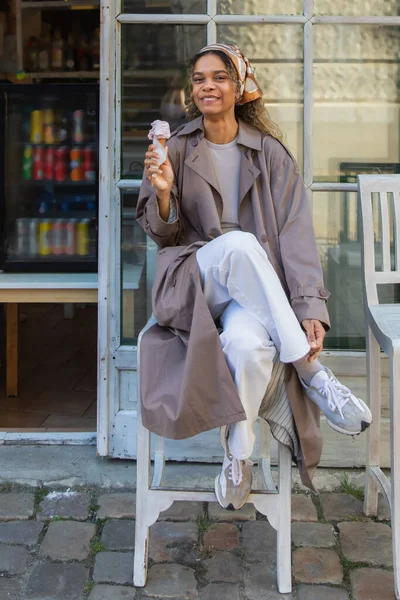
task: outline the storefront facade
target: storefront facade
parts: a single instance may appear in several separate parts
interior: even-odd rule
[[[205,44],[220,41],[237,43],[253,63],[271,116],[285,132],[287,145],[299,163],[309,195],[326,285],[332,292],[329,304],[333,327],[326,339],[326,362],[361,395],[365,395],[365,349],[361,283],[360,241],[355,174],[372,172],[399,173],[399,104],[400,2],[396,0],[342,0],[333,4],[330,0],[126,0],[122,4],[116,0],[101,5],[102,36],[100,98],[100,149],[98,418],[97,447],[101,456],[134,458],[136,454],[136,397],[137,335],[151,314],[151,287],[154,273],[155,247],[135,223],[135,210],[150,122],[160,117],[176,125],[183,121],[182,90],[186,61]],[[322,465],[351,466],[364,464],[364,442],[339,439],[322,423],[326,441]],[[216,430],[183,442],[169,444],[169,456],[177,459],[210,461],[221,454]],[[389,433],[385,406],[381,430],[385,446]],[[386,298],[397,299],[395,290],[386,290]]]

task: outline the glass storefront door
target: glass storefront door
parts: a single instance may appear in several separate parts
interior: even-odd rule
[[[151,312],[151,287],[154,274],[155,247],[135,223],[135,211],[150,123],[156,119],[168,120],[173,128],[185,122],[184,93],[186,66],[189,58],[207,43],[222,41],[237,43],[253,63],[271,116],[283,130],[287,146],[297,159],[313,206],[313,217],[326,283],[332,293],[329,305],[333,326],[326,339],[326,348],[339,351],[361,350],[365,348],[361,287],[361,262],[356,179],[357,173],[396,173],[400,171],[399,124],[400,0],[378,0],[366,3],[359,0],[287,0],[124,0],[121,5],[115,1],[103,5],[104,27],[108,34],[102,58],[103,158],[102,165],[109,179],[102,179],[103,235],[105,246],[100,252],[100,266],[103,283],[99,294],[100,312],[105,322],[100,344],[100,360],[104,359],[99,382],[107,401],[103,440],[108,453],[129,456],[133,453],[131,440],[122,442],[118,439],[135,411],[136,339]],[[388,300],[396,298],[396,290],[388,290]]]

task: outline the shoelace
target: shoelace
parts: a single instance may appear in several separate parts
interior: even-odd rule
[[[243,479],[243,475],[241,462],[242,462],[240,459],[232,457],[230,460],[229,477],[232,481],[234,486],[239,486]]]
[[[347,387],[339,383],[337,379],[331,376],[318,390],[327,398],[329,408],[334,411],[336,408],[344,421],[342,409],[350,400],[364,413],[364,409],[359,401],[351,392]]]

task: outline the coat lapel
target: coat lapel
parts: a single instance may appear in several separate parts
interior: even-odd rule
[[[185,164],[189,167],[212,186],[221,195],[220,189],[211,157],[205,138],[202,138],[196,147],[185,160]]]
[[[260,170],[246,157],[243,152],[242,158],[240,175],[239,186],[239,207],[249,191],[253,184],[260,174]]]

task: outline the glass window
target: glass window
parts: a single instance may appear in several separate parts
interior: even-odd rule
[[[277,122],[284,134],[285,142],[302,168],[303,136],[303,66],[302,62],[303,52],[303,26],[293,25],[247,24],[245,25],[222,25],[217,28],[218,42],[236,43],[250,60],[254,68],[257,80],[263,92],[266,107],[272,119]]]
[[[152,121],[159,119],[168,121],[172,131],[185,121],[184,93],[186,65],[191,57],[206,44],[206,29],[204,25],[153,25],[122,25],[122,127],[121,174],[122,178],[142,178],[144,154],[149,143],[147,136]]]
[[[400,3],[399,0],[375,0],[368,2],[364,0],[342,0],[334,2],[331,0],[314,0],[314,14],[321,15],[354,16],[399,16]]]
[[[325,349],[354,350],[365,350],[365,332],[362,285],[360,220],[356,192],[318,192],[313,194],[313,220],[324,276],[324,283],[331,293],[328,303],[328,308],[331,321],[331,329],[327,334],[325,341]],[[380,223],[376,198],[373,205],[376,247],[376,263],[378,271],[381,264]],[[400,302],[400,296],[398,286],[380,286],[380,301],[384,303]]]
[[[131,14],[198,14],[205,13],[206,11],[207,0],[123,0],[123,12]]]
[[[285,0],[283,3],[282,0],[218,0],[217,7],[217,13],[228,15],[231,14],[265,14],[274,15],[285,14],[289,15],[298,14],[302,14],[303,10],[303,0]]]
[[[121,344],[135,344],[139,333],[144,326],[151,314],[151,287],[154,277],[154,270],[153,266],[155,251],[154,245],[136,221],[136,207],[139,189],[132,192],[124,192],[120,195],[122,200],[121,215],[121,284],[122,288],[121,299]]]
[[[396,27],[357,25],[314,25],[314,113],[313,144],[315,181],[347,181],[349,172],[397,172],[399,160],[399,100],[398,77],[400,50],[400,28]]]

